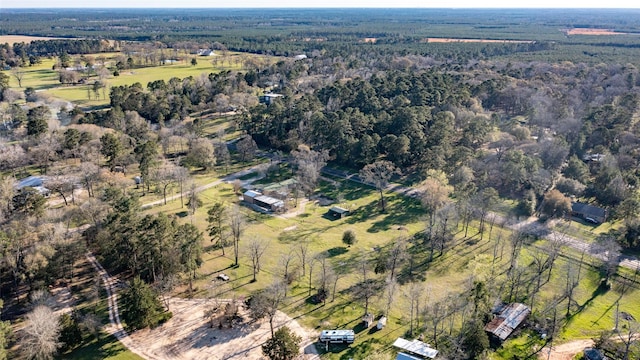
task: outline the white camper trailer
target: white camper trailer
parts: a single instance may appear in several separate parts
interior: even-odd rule
[[[350,344],[354,342],[355,338],[355,334],[353,330],[323,330],[319,338],[320,342],[329,343],[346,343]]]

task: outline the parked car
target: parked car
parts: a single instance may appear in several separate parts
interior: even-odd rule
[[[229,281],[230,279],[231,278],[227,275],[223,273],[219,273],[221,274],[218,274],[217,278],[224,281]]]

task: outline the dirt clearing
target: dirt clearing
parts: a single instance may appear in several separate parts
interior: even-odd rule
[[[562,30],[568,35],[624,35],[627,33],[620,32],[616,32],[612,29],[592,28],[573,28],[569,29]]]
[[[27,43],[29,43],[36,40],[50,40],[61,39],[63,38],[47,37],[30,36],[20,35],[3,35],[1,36],[0,37],[0,43],[5,44],[3,43],[8,43],[9,45],[13,45],[13,44],[22,42]]]
[[[173,318],[158,328],[150,330],[141,330],[130,335],[131,340],[136,349],[140,351],[142,356],[149,359],[243,359],[254,360],[263,359],[261,345],[270,338],[271,334],[268,321],[261,321],[257,323],[251,323],[245,308],[241,305],[239,315],[245,320],[242,324],[230,329],[211,328],[208,321],[204,316],[205,311],[214,304],[212,300],[199,300],[170,299],[170,308],[173,313]],[[294,320],[279,311],[273,324],[278,327],[285,325],[303,339],[301,351],[309,353],[302,358],[307,359],[317,358],[312,342],[317,339],[317,333],[302,327]]]
[[[449,38],[426,38],[426,43],[533,43],[533,41],[521,40],[509,40],[487,39],[471,39]]]

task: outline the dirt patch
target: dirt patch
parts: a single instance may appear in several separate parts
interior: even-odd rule
[[[152,359],[240,359],[258,360],[263,358],[261,346],[271,335],[269,325],[267,321],[255,323],[250,322],[246,309],[241,306],[239,315],[245,320],[242,324],[232,329],[225,329],[211,328],[208,321],[204,316],[206,309],[212,306],[214,302],[201,299],[197,300],[172,299],[169,305],[174,317],[156,329],[139,331],[130,335],[133,344],[142,351],[143,356]],[[279,311],[273,324],[279,327],[285,325],[303,339],[301,350],[310,353],[301,358],[308,359],[317,358],[314,346],[309,346],[317,337],[316,333],[301,326],[294,320]]]
[[[570,360],[574,359],[575,355],[581,352],[586,348],[594,346],[593,340],[579,340],[566,343],[555,346],[551,349],[551,353],[549,355],[548,349],[544,349],[539,353],[538,358],[541,360]]]
[[[624,35],[627,33],[620,32],[616,32],[611,29],[595,28],[574,28],[570,29],[561,30],[567,35]]]
[[[508,40],[486,39],[470,39],[448,38],[425,38],[426,42],[431,43],[532,43],[535,41],[519,40]]]
[[[3,35],[1,36],[0,37],[0,43],[4,44],[5,43],[9,43],[9,45],[13,45],[13,44],[22,42],[27,43],[29,43],[36,40],[51,40],[62,39],[64,38],[48,37],[29,36],[19,35]]]

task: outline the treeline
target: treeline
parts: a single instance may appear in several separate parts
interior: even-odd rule
[[[90,54],[111,51],[115,50],[106,40],[84,39],[57,39],[53,40],[35,40],[28,43],[21,42],[10,45],[6,43],[0,45],[0,65],[13,67],[18,66],[36,63],[40,57],[48,57],[78,54]]]

